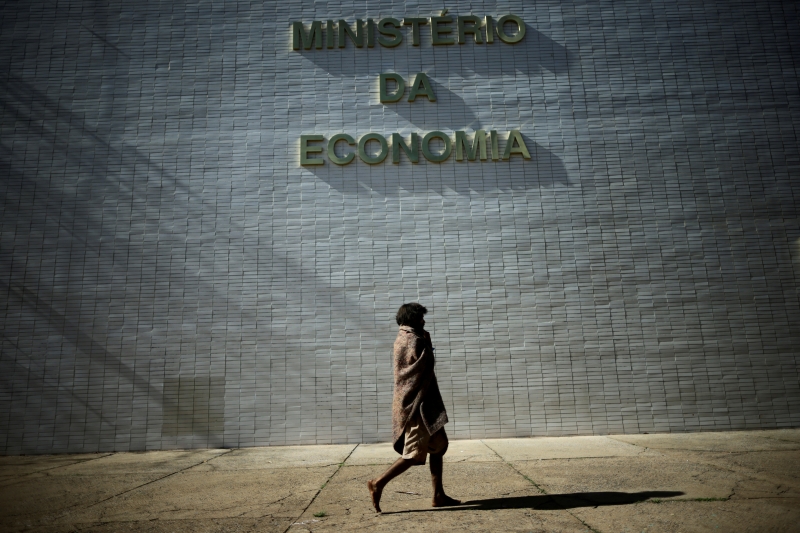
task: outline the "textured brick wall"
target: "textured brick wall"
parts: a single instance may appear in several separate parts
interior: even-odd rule
[[[427,305],[451,437],[464,438],[787,427],[800,425],[800,148],[799,29],[796,3],[755,1],[447,2],[451,15],[520,15],[528,29],[520,44],[432,46],[424,26],[422,46],[291,51],[290,22],[434,15],[443,4],[395,2],[69,2],[3,2],[0,12],[0,350],[0,453],[22,453],[386,441],[390,437],[391,355],[396,307],[415,299]],[[532,160],[399,164],[299,167],[298,140],[301,135],[479,130],[523,131]],[[378,74],[427,72],[439,99],[383,105],[378,100]]]

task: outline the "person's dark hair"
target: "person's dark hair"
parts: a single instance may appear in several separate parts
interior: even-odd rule
[[[418,303],[406,303],[400,307],[396,315],[396,320],[398,325],[402,326],[417,327],[420,323],[427,312],[427,308]]]

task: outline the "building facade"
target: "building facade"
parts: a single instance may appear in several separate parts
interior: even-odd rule
[[[4,2],[0,14],[0,353],[0,454],[373,442],[390,440],[394,312],[404,302],[426,304],[451,439],[800,427],[800,110],[798,6],[789,2],[717,1],[360,2],[328,1]]]

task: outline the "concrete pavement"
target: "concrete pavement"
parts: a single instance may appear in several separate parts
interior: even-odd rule
[[[638,532],[787,532],[800,531],[800,429],[766,431],[453,441],[446,457],[445,486],[449,494],[466,502],[458,508],[430,509],[430,477],[427,467],[415,467],[385,488],[380,516],[372,510],[365,484],[397,459],[389,444],[282,447],[99,454],[0,457],[0,531],[109,531],[219,532],[393,531]]]

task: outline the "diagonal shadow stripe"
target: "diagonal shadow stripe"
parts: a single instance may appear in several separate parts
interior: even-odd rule
[[[23,286],[18,287],[8,283],[0,278],[0,294],[5,293],[9,299],[15,299],[22,303],[47,320],[51,327],[58,331],[61,336],[89,357],[91,362],[102,365],[104,370],[108,370],[108,363],[113,363],[117,367],[119,375],[126,379],[141,390],[146,391],[149,398],[154,399],[161,405],[163,401],[160,391],[156,388],[146,379],[138,374],[118,357],[113,355],[88,334],[81,330],[78,324],[72,321],[53,307],[42,300],[34,292]]]
[[[116,424],[113,419],[103,415],[102,412],[90,405],[87,400],[72,389],[61,384],[56,380],[48,379],[44,372],[38,371],[34,368],[35,362],[33,357],[27,353],[16,343],[2,332],[0,332],[0,337],[4,343],[10,345],[15,353],[20,354],[30,362],[30,366],[27,366],[15,358],[11,363],[16,367],[27,373],[28,377],[28,384],[32,381],[40,385],[42,389],[51,388],[66,392],[75,400],[104,423],[112,427]],[[2,375],[0,378],[0,384],[9,391],[13,391],[13,384],[9,375]],[[12,353],[5,350],[0,350],[0,354]]]
[[[136,147],[120,143],[113,143],[103,137],[101,132],[89,126],[84,119],[37,88],[20,77],[6,75],[0,81],[0,105],[9,115],[13,116],[18,124],[27,128],[33,133],[50,142],[54,147],[68,155],[74,157],[67,135],[59,132],[77,132],[83,140],[88,140],[101,149],[107,156],[106,161],[118,161],[129,166],[140,165],[159,176],[163,184],[172,186],[176,192],[188,193],[187,185],[152,159],[150,155]],[[119,186],[118,182],[112,180],[102,172],[90,165],[96,176]]]

